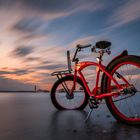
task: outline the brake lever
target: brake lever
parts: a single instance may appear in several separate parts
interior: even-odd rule
[[[78,52],[82,51],[81,50],[81,48],[78,48]]]
[[[91,52],[96,52],[96,47],[94,45],[93,48],[92,47]]]

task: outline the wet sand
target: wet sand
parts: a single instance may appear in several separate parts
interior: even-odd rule
[[[105,105],[100,106],[98,109],[94,109],[88,121],[84,122],[89,110],[88,106],[84,111],[59,111],[54,108],[50,100],[49,94],[43,93],[0,93],[0,140],[95,140],[110,140],[108,139],[117,140],[138,140],[140,137],[140,127],[133,126],[129,126],[122,124],[118,123],[112,116]]]

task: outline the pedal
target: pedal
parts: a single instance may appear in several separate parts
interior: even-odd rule
[[[91,109],[95,109],[99,107],[98,106],[95,102],[89,102],[89,106]]]
[[[91,109],[95,109],[99,107],[99,105],[100,101],[96,99],[92,96],[89,98],[89,106]]]

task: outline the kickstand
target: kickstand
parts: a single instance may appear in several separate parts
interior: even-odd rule
[[[89,112],[85,120],[85,122],[88,120],[93,110],[93,107]]]

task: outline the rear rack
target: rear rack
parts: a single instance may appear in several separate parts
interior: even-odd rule
[[[57,76],[58,79],[62,78],[64,76],[62,75],[71,74],[73,70],[72,71],[71,62],[70,55],[70,51],[68,49],[67,53],[67,57],[68,69],[67,70],[57,71],[54,72],[50,75],[53,76]]]

